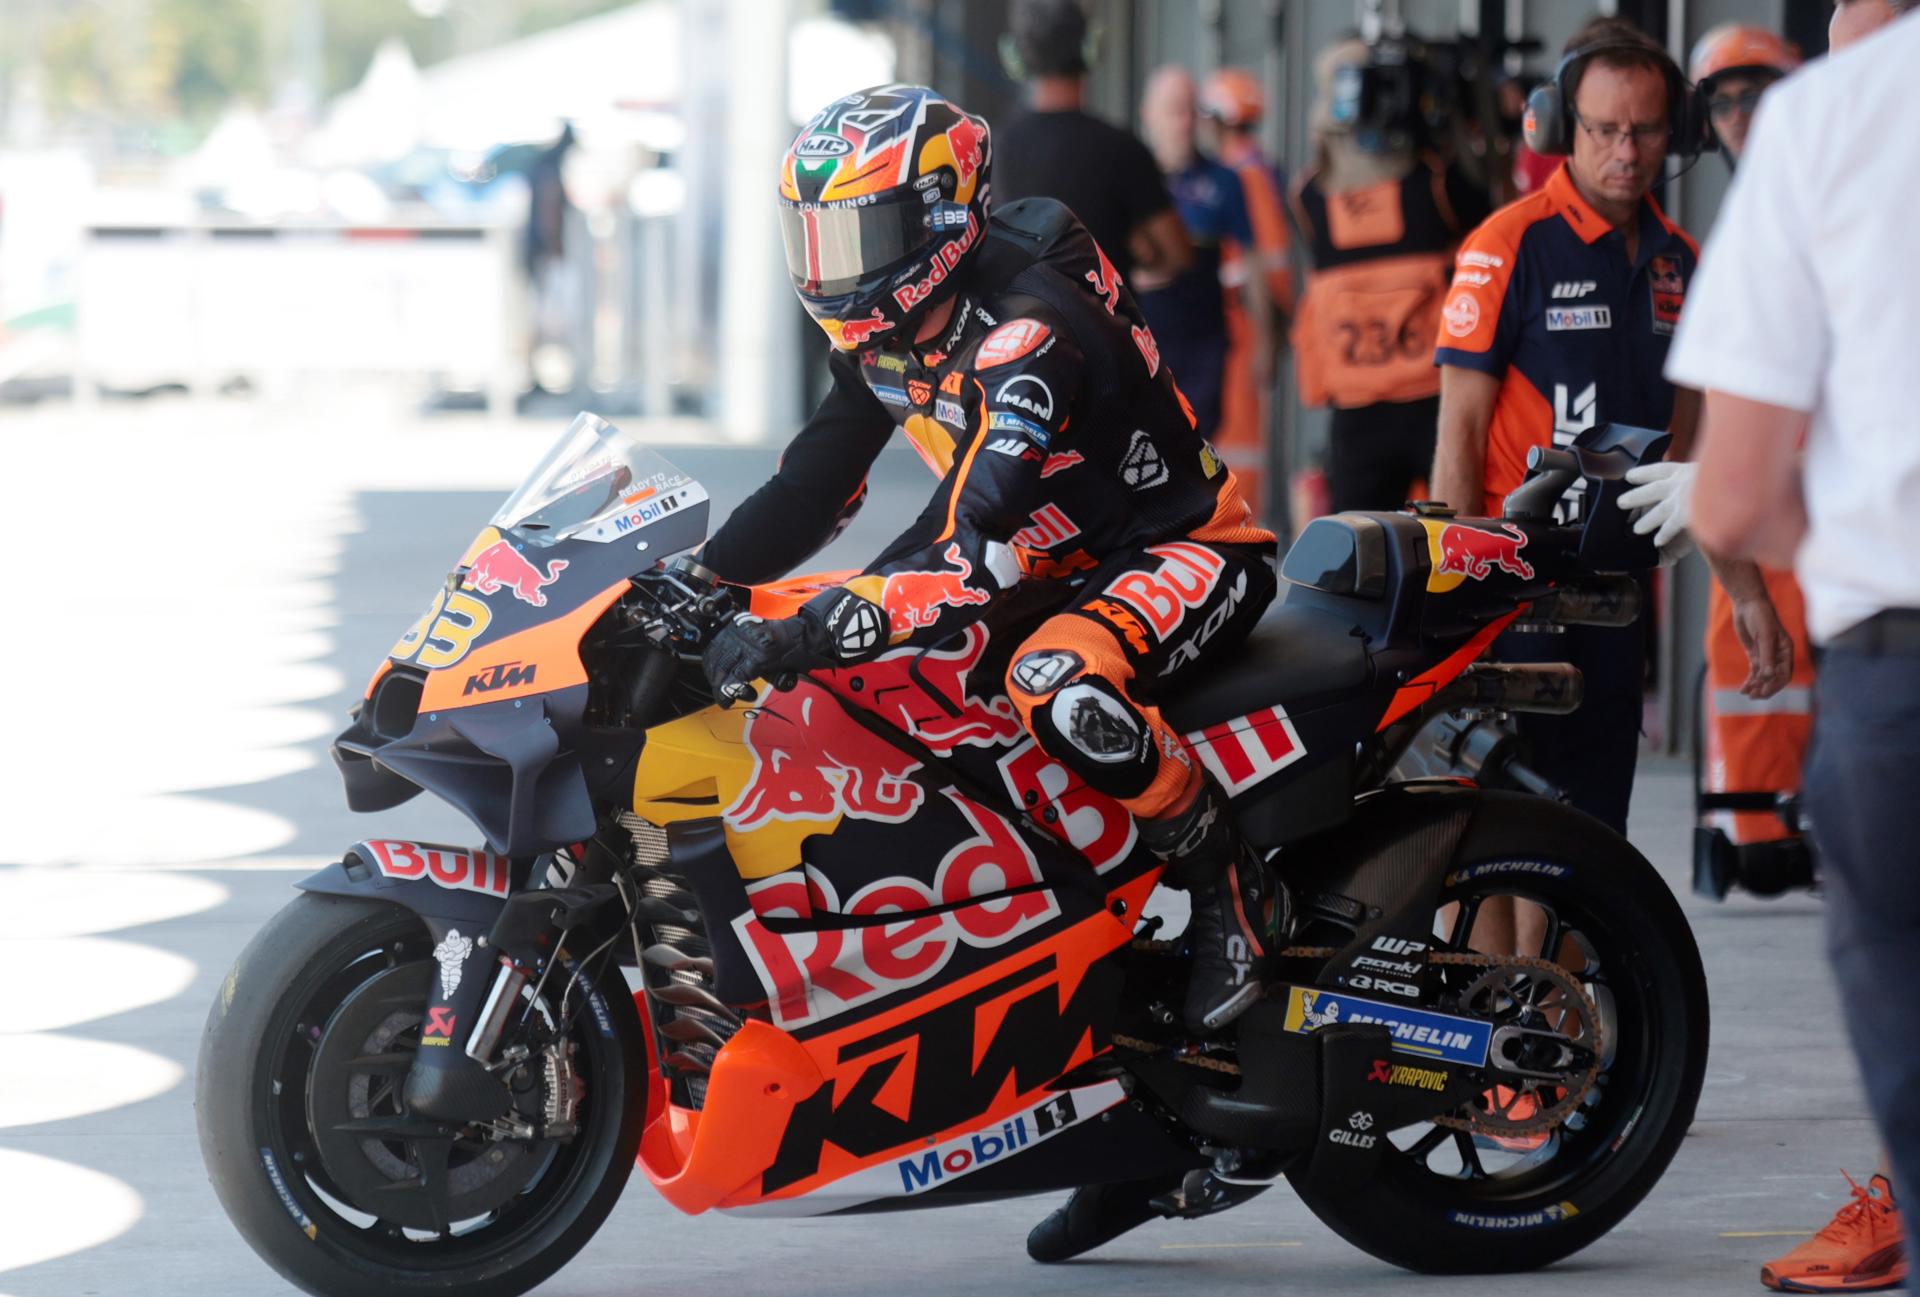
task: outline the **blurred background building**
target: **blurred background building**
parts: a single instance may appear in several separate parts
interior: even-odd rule
[[[0,428],[8,401],[129,399],[304,400],[341,382],[378,383],[412,411],[478,408],[556,418],[583,406],[611,416],[693,420],[718,440],[782,442],[822,382],[822,346],[786,286],[771,200],[776,159],[798,125],[833,96],[890,78],[926,82],[998,124],[1021,102],[1000,51],[1009,0],[6,0],[0,31]],[[1233,65],[1257,77],[1268,106],[1258,128],[1268,158],[1295,172],[1308,160],[1314,55],[1338,39],[1424,38],[1461,87],[1451,130],[1496,200],[1505,194],[1518,93],[1552,70],[1565,38],[1598,12],[1632,19],[1684,62],[1694,39],[1731,18],[1774,26],[1812,55],[1824,50],[1826,3],[1804,0],[1085,0],[1093,27],[1087,109],[1133,128],[1148,73],[1173,62],[1200,76]],[[1303,522],[1325,450],[1325,412],[1301,409],[1282,364],[1265,446],[1270,514]],[[1698,654],[1704,575],[1683,567],[1666,586],[1656,740],[1684,744]],[[1729,173],[1711,157],[1666,183],[1662,202],[1696,235],[1708,230]]]

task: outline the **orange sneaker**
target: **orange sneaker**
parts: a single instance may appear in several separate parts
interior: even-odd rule
[[[1884,1176],[1875,1175],[1864,1188],[1847,1176],[1853,1196],[1824,1228],[1799,1247],[1762,1267],[1760,1280],[1770,1289],[1791,1292],[1815,1292],[1870,1291],[1903,1285],[1907,1275],[1902,1226],[1890,1183]]]
[[[1502,1117],[1515,1122],[1524,1122],[1532,1119],[1540,1107],[1532,1091],[1517,1092],[1505,1085],[1496,1085],[1484,1095],[1487,1108]],[[1548,1142],[1549,1132],[1541,1131],[1524,1134],[1475,1134],[1475,1142],[1481,1146],[1517,1153],[1532,1153]]]

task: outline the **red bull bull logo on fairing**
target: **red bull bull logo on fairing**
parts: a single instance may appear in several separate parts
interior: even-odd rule
[[[554,559],[544,573],[503,538],[482,550],[475,558],[463,581],[464,586],[485,595],[497,593],[502,587],[509,588],[517,599],[537,607],[544,607],[548,601],[541,589],[553,583],[568,565],[566,560]]]
[[[1475,581],[1485,580],[1495,568],[1521,579],[1531,579],[1536,574],[1533,566],[1519,555],[1528,542],[1527,537],[1509,524],[1501,523],[1499,533],[1457,524],[1445,524],[1440,528],[1437,541],[1438,561],[1435,566],[1436,573],[1463,575]]]
[[[735,831],[749,831],[773,820],[835,820],[838,816],[893,822],[909,819],[924,801],[924,789],[911,778],[921,763],[856,722],[845,709],[854,706],[871,710],[945,757],[961,746],[1001,746],[1024,733],[1010,702],[999,695],[985,701],[969,693],[968,676],[989,642],[985,626],[968,627],[958,648],[926,651],[898,648],[863,666],[816,673],[828,688],[804,679],[795,689],[774,695],[747,716],[741,738],[753,756],[753,768],[742,790],[723,814]]]

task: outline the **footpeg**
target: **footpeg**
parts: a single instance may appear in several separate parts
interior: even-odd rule
[[[1269,1182],[1247,1184],[1224,1181],[1207,1169],[1195,1169],[1187,1173],[1176,1191],[1153,1198],[1150,1205],[1165,1218],[1195,1219],[1211,1215],[1241,1204],[1266,1189]]]

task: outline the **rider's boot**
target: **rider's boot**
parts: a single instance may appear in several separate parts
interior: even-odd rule
[[[1148,848],[1168,864],[1171,881],[1189,889],[1193,908],[1188,930],[1194,961],[1184,1008],[1185,1025],[1196,1034],[1217,1031],[1251,1007],[1264,994],[1264,973],[1288,926],[1289,897],[1284,886],[1245,846],[1232,824],[1226,800],[1210,779],[1200,778],[1190,803],[1166,818],[1139,822]]]
[[[1109,1242],[1136,1227],[1153,1219],[1196,1218],[1228,1209],[1259,1193],[1265,1186],[1243,1186],[1217,1181],[1205,1171],[1194,1171],[1183,1178],[1176,1176],[1129,1182],[1083,1186],[1031,1230],[1026,1243],[1030,1258],[1047,1264],[1065,1261]]]

